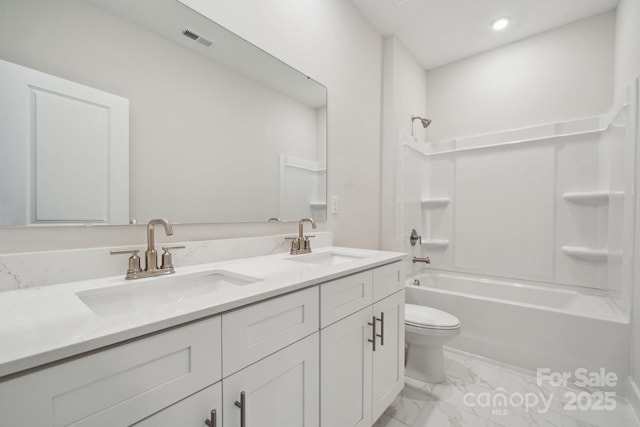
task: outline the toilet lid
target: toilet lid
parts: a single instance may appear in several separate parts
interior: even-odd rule
[[[412,326],[427,328],[437,328],[446,329],[459,327],[460,323],[459,320],[454,316],[446,312],[430,307],[412,304],[405,304],[405,323]]]

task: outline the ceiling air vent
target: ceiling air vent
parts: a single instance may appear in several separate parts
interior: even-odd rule
[[[213,42],[201,36],[193,31],[186,28],[182,31],[182,34],[186,37],[196,41],[201,44],[207,47],[212,46]]]
[[[183,35],[184,35],[189,38],[195,40],[197,40],[200,36],[191,31],[187,29],[185,29],[182,31]]]

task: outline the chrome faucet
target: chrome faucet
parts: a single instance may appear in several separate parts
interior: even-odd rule
[[[111,255],[120,254],[131,254],[129,261],[129,265],[125,279],[135,279],[170,274],[175,272],[172,262],[172,256],[169,250],[176,249],[183,249],[185,246],[162,247],[163,251],[162,258],[162,264],[158,268],[157,259],[157,252],[155,248],[155,230],[154,226],[159,224],[163,225],[165,232],[167,236],[173,235],[173,229],[171,223],[163,218],[150,220],[147,226],[147,249],[145,252],[145,267],[142,271],[140,264],[140,259],[138,255],[139,250],[110,251]]]
[[[316,229],[316,225],[315,221],[311,218],[304,218],[299,221],[299,233],[297,237],[287,237],[286,240],[292,240],[290,253],[291,255],[311,253],[311,247],[309,238],[316,237],[313,235],[304,235],[303,230],[303,226],[305,222],[309,222],[312,226],[313,229]]]

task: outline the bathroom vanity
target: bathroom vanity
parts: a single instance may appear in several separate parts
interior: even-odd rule
[[[404,287],[403,254],[398,253],[326,247],[305,255],[280,254],[178,268],[176,275],[130,281],[117,277],[0,293],[0,307],[13,298],[13,310],[1,313],[1,319],[17,326],[0,330],[3,347],[0,363],[0,412],[3,425],[76,426],[138,425],[143,426],[326,426],[370,426],[402,390],[404,378]],[[14,313],[23,313],[20,319],[9,319]]]

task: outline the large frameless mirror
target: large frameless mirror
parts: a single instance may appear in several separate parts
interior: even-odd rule
[[[0,0],[0,182],[0,226],[143,223],[154,217],[165,217],[176,223],[211,223],[283,221],[311,216],[320,221],[326,218],[326,112],[327,88],[175,0]]]

